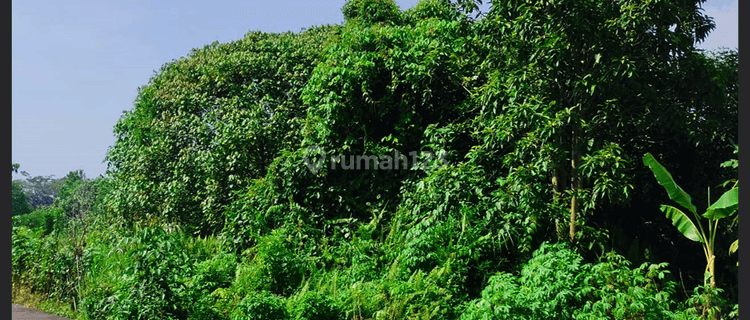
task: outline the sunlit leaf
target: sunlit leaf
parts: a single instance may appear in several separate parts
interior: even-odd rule
[[[724,193],[720,198],[709,207],[703,215],[703,217],[710,219],[720,219],[729,216],[733,215],[738,209],[739,196],[738,192],[738,188],[732,188]]]
[[[660,208],[672,222],[672,223],[684,236],[693,241],[703,243],[704,241],[698,230],[692,220],[689,219],[688,216],[678,209],[672,206],[666,205],[662,205]]]

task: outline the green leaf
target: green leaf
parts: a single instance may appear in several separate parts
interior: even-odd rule
[[[691,240],[702,243],[704,242],[703,238],[700,234],[694,223],[680,210],[672,206],[667,205],[663,205],[659,208],[666,214],[666,217],[672,220],[672,224],[686,237]]]
[[[738,166],[738,160],[734,159],[733,159],[726,161],[721,164],[720,166],[723,167],[728,167],[737,168]]]
[[[738,249],[738,239],[731,244],[729,250],[729,254],[731,254],[737,251]]]
[[[663,186],[668,193],[670,199],[676,202],[693,213],[697,215],[696,207],[692,204],[690,196],[676,184],[671,175],[650,153],[646,153],[643,158],[644,165],[648,166],[654,174],[659,184]]]
[[[733,215],[737,211],[738,207],[738,188],[732,188],[724,193],[718,200],[711,205],[703,215],[703,217],[710,219],[718,219]]]

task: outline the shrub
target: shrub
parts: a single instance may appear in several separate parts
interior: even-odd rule
[[[16,227],[24,226],[31,229],[41,228],[43,236],[44,235],[50,234],[55,228],[57,221],[64,216],[64,212],[62,208],[44,207],[36,210],[28,214],[20,215],[12,217],[12,225]]]
[[[184,304],[179,298],[179,293],[185,290],[183,281],[189,273],[190,264],[187,256],[180,245],[179,236],[173,233],[167,233],[162,227],[145,227],[134,238],[126,238],[119,246],[127,248],[125,254],[124,275],[120,281],[113,297],[114,303],[111,315],[116,319],[175,319],[186,316],[187,311],[181,308]]]
[[[675,283],[668,281],[661,283],[667,271],[661,270],[666,264],[644,264],[635,269],[629,269],[627,260],[614,253],[609,253],[597,265],[583,264],[581,256],[560,243],[552,245],[545,243],[534,253],[532,258],[523,267],[518,278],[509,273],[501,273],[491,278],[488,285],[482,293],[482,298],[469,302],[461,319],[609,319],[613,317],[617,319],[670,319],[676,316],[671,310],[670,296]]]
[[[267,291],[253,291],[248,294],[240,303],[237,308],[230,317],[231,320],[255,320],[276,319],[281,320],[290,318],[285,307],[283,299]]]
[[[290,315],[291,315],[293,319],[302,320],[334,320],[345,319],[345,314],[333,298],[315,291],[310,291],[304,290],[299,294],[290,299],[289,304]]]
[[[184,309],[189,313],[189,319],[197,319],[216,320],[224,317],[216,306],[217,300],[215,293],[217,289],[221,289],[230,287],[234,279],[238,264],[234,254],[221,253],[204,261],[197,262],[192,271],[191,275],[186,284],[186,289],[179,299],[183,302]]]
[[[208,260],[196,263],[194,273],[190,282],[192,290],[196,290],[205,294],[209,294],[219,288],[226,288],[230,286],[234,279],[238,264],[236,260],[236,255],[224,253],[215,256]]]
[[[293,293],[300,285],[307,271],[306,263],[303,256],[299,254],[297,246],[298,244],[290,233],[286,229],[282,228],[273,231],[270,235],[260,238],[259,243],[251,251],[255,263],[259,266],[262,273],[262,277],[267,281],[267,287],[269,291],[273,293],[287,296]]]
[[[28,271],[34,262],[40,236],[41,232],[41,229],[33,230],[25,226],[14,226],[12,228],[12,275],[14,284],[23,284],[27,281]]]

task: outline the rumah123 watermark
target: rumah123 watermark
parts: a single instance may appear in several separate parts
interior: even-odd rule
[[[398,151],[394,151],[393,155],[388,154],[384,155],[333,155],[329,157],[325,151],[318,146],[314,145],[306,148],[303,158],[305,163],[312,173],[317,174],[324,165],[328,162],[331,170],[426,170],[448,165],[445,151],[440,151],[435,153],[428,151],[413,151],[403,154]]]

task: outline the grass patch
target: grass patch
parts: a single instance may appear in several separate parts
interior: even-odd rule
[[[82,316],[71,307],[72,301],[68,302],[62,301],[50,300],[42,295],[33,293],[28,287],[13,283],[12,286],[12,303],[15,304],[21,305],[30,309],[33,309],[56,315],[62,317],[73,320],[77,319],[84,320]]]

